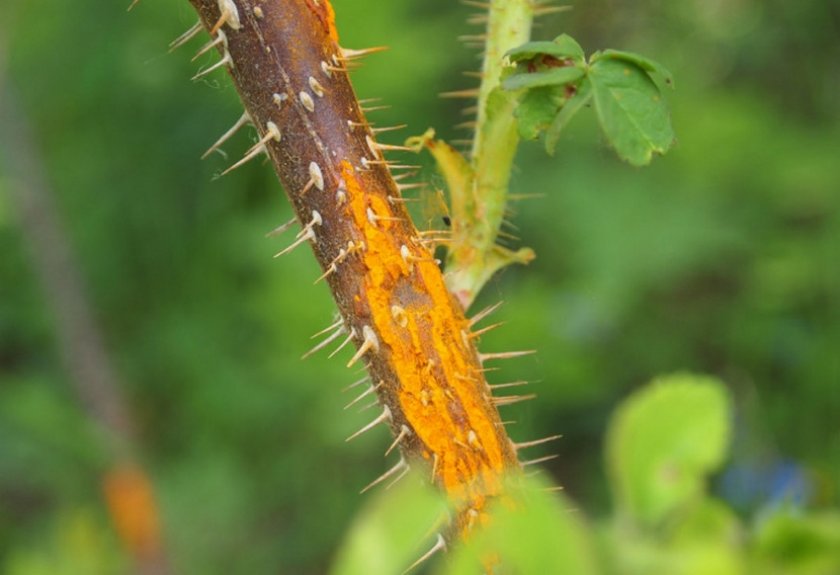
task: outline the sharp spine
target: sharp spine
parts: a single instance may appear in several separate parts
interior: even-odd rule
[[[391,419],[391,413],[389,408],[386,404],[383,408],[382,414],[375,419],[356,432],[350,436],[344,441],[348,442],[354,439],[378,425],[382,423]]]
[[[402,470],[406,471],[409,467],[405,459],[401,457],[398,463],[392,467],[366,486],[360,491],[360,495],[383,482],[396,473]],[[391,483],[386,489],[391,487]]]
[[[444,538],[441,534],[438,534],[436,541],[432,548],[427,551],[424,555],[419,558],[406,569],[401,575],[405,575],[410,572],[438,552],[446,550],[446,542]]]
[[[201,159],[205,159],[207,157],[213,152],[218,149],[240,129],[247,124],[251,123],[251,119],[249,114],[245,112],[228,131],[223,134],[201,157]]]

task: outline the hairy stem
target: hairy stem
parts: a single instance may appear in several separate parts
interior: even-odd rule
[[[453,202],[454,241],[447,265],[447,284],[467,309],[482,287],[499,268],[514,261],[528,262],[533,256],[529,250],[512,253],[498,246],[496,242],[504,215],[512,166],[519,140],[514,113],[516,98],[499,88],[504,56],[507,51],[529,40],[534,11],[534,0],[491,0],[489,8],[485,51],[479,92],[477,126],[472,147],[472,188],[465,198]]]

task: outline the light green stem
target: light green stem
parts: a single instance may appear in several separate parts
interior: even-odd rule
[[[465,308],[471,304],[482,287],[499,268],[514,261],[529,261],[533,255],[530,249],[513,254],[495,244],[503,220],[512,166],[519,140],[514,113],[517,99],[511,94],[499,89],[504,54],[511,49],[529,41],[534,9],[534,0],[491,0],[488,17],[487,34],[479,95],[477,125],[473,143],[471,164],[474,176],[470,192],[462,201],[453,201],[453,249],[450,253],[447,265],[447,282],[451,291],[458,297]]]

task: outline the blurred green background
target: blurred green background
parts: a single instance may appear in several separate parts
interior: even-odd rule
[[[622,164],[603,143],[591,112],[575,120],[552,159],[536,144],[522,146],[511,192],[541,196],[514,204],[517,233],[539,256],[529,268],[510,268],[490,284],[478,305],[506,300],[498,316],[509,324],[481,341],[485,351],[537,348],[542,353],[508,364],[497,380],[531,379],[538,400],[504,410],[517,441],[563,433],[548,470],[587,514],[596,518],[609,508],[601,450],[608,414],[623,396],[658,374],[684,369],[716,375],[728,385],[736,401],[736,437],[727,468],[714,482],[714,491],[745,516],[786,499],[804,507],[826,508],[840,500],[840,3],[773,0],[591,1],[540,22],[534,37],[549,38],[568,31],[587,49],[622,48],[652,56],[674,71],[678,91],[669,94],[679,144],[643,171]],[[7,82],[15,89],[30,124],[113,361],[139,429],[141,457],[156,485],[169,557],[176,573],[323,573],[364,497],[357,491],[383,470],[384,431],[345,445],[344,438],[371,417],[341,408],[351,399],[340,390],[356,378],[337,361],[298,359],[309,347],[308,336],[331,323],[333,307],[311,253],[302,249],[278,261],[270,257],[286,243],[263,235],[292,214],[270,168],[253,163],[221,179],[214,178],[251,143],[245,131],[225,147],[231,157],[198,157],[242,112],[223,72],[193,84],[188,78],[215,57],[188,62],[203,37],[170,56],[166,45],[196,20],[188,3],[144,0],[129,14],[124,2],[10,2],[0,23],[0,51],[5,50]],[[60,360],[52,318],[7,191],[15,183],[0,170],[0,570],[14,574],[95,572],[85,561],[124,563],[108,522],[98,483],[108,464],[107,433],[89,419]],[[392,2],[334,0],[343,45],[356,48],[387,43],[392,50],[370,58],[353,76],[359,97],[380,97],[394,107],[371,118],[379,124],[407,123],[409,128],[392,142],[434,126],[444,139],[462,139],[460,105],[436,94],[472,85],[461,72],[478,68],[477,54],[459,44],[458,35],[477,33],[464,23],[472,9],[450,0]]]

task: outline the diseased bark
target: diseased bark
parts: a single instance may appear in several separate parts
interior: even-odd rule
[[[191,0],[205,28],[224,35],[219,47],[250,118],[265,139],[265,147],[299,219],[330,286],[346,330],[362,354],[383,410],[381,420],[387,422],[399,443],[405,463],[427,462],[433,477],[459,507],[457,526],[462,534],[483,516],[487,497],[500,494],[503,474],[519,468],[514,448],[506,434],[483,374],[482,363],[462,309],[447,289],[438,265],[421,241],[400,198],[400,194],[356,98],[344,67],[349,53],[340,49],[331,7],[326,0]]]

